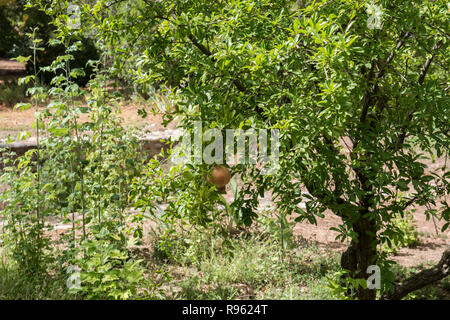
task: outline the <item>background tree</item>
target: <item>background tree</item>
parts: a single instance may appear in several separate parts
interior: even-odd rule
[[[2,0],[0,3],[0,25],[5,35],[0,44],[0,56],[4,58],[12,58],[18,56],[29,56],[33,53],[30,48],[30,40],[25,33],[30,33],[34,28],[38,28],[36,34],[37,38],[43,41],[43,50],[39,50],[36,57],[38,68],[49,66],[57,57],[65,53],[65,44],[57,43],[55,35],[56,29],[52,22],[52,18],[38,7],[33,7],[27,6],[27,0]],[[86,76],[79,76],[76,81],[79,85],[85,85],[93,73],[92,67],[86,65],[89,60],[97,60],[99,56],[93,41],[87,34],[85,37],[81,37],[82,47],[77,51],[73,53],[74,57],[72,64],[72,68],[81,68],[85,69]],[[49,84],[54,75],[52,72],[41,71],[39,77],[44,83]],[[26,68],[28,74],[34,74],[34,66],[28,61]],[[40,5],[44,6],[50,4],[50,1],[41,1]]]
[[[13,46],[17,36],[15,31],[12,26],[11,22],[8,18],[7,11],[4,3],[0,1],[0,26],[2,30],[2,40],[0,44],[0,57],[4,58],[8,56]]]

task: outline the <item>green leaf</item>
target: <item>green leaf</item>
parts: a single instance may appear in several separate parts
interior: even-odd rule
[[[23,111],[31,108],[32,107],[31,103],[17,103],[14,107],[14,109],[19,109],[17,110]]]
[[[23,63],[28,62],[31,58],[32,56],[31,55],[26,57],[22,56],[19,56],[11,59],[11,60],[15,60],[21,63]]]

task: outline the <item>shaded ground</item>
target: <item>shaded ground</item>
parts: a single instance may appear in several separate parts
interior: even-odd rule
[[[427,220],[424,214],[424,208],[418,208],[414,215],[414,222],[416,229],[419,233],[419,244],[413,248],[403,247],[399,251],[392,259],[405,267],[411,267],[416,266],[422,263],[435,262],[439,261],[446,246],[450,245],[450,234],[448,230],[443,233],[439,232],[444,224],[442,221],[435,221],[438,233],[436,233],[435,223],[431,220]],[[329,212],[325,212],[325,218],[317,220],[317,226],[313,226],[307,222],[298,223],[294,228],[294,233],[299,234],[308,239],[314,240],[323,246],[327,246],[339,251],[344,251],[347,247],[348,243],[344,243],[334,240],[338,233],[328,229],[331,227],[337,227],[342,219]]]

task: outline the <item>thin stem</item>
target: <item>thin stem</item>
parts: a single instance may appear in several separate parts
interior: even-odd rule
[[[37,248],[38,252],[36,256],[36,265],[39,269],[41,257],[41,250],[42,246],[41,239],[41,230],[43,226],[43,221],[41,221],[41,217],[40,208],[41,204],[40,191],[41,174],[40,157],[40,133],[39,128],[40,124],[39,119],[39,113],[37,112],[36,121],[36,150],[37,148],[36,157],[36,167],[37,173],[36,180],[37,201],[36,206],[36,216],[38,232],[37,233]],[[38,83],[37,80],[36,55],[36,50],[37,42],[35,41],[36,37],[36,28],[34,28],[32,36],[33,44],[33,58],[34,80],[34,87],[36,88]],[[39,110],[39,103],[34,95],[32,98],[36,107],[36,111],[40,111]]]
[[[100,224],[101,222],[101,207],[102,187],[102,181],[101,177],[102,173],[102,166],[103,158],[102,160],[103,144],[103,122],[102,115],[100,112],[99,117],[100,122],[101,120],[100,137],[100,144],[99,163],[98,183],[100,187],[98,199],[98,206],[97,204],[98,210],[98,220]]]
[[[76,245],[75,230],[75,212],[73,204],[70,201],[70,205],[72,213],[72,236],[74,244],[74,246]],[[75,171],[72,157],[70,158],[71,174]],[[72,183],[72,194],[76,193],[75,192],[75,184],[76,180],[74,177],[74,181]]]
[[[39,148],[40,150],[39,122],[39,117],[36,117],[36,128],[37,150],[37,157],[36,155],[37,161],[37,187],[36,185],[38,197],[36,212],[36,217],[39,223],[40,213],[40,181],[41,175]],[[34,81],[34,87],[38,86],[37,85],[37,81],[36,56],[36,43],[34,42],[36,29],[33,29],[33,60],[34,76],[35,74]],[[34,98],[35,105],[38,112],[39,107],[37,101],[36,103],[36,98]]]
[[[86,238],[85,215],[85,210],[84,187],[84,170],[83,165],[81,162],[82,157],[81,156],[81,141],[78,129],[78,125],[76,115],[72,114],[75,107],[73,92],[70,93],[71,99],[71,111],[74,125],[75,133],[75,140],[77,157],[80,162],[80,194],[82,209],[82,218],[83,240],[87,239]],[[73,85],[72,84],[72,80],[70,74],[70,59],[66,63],[66,76],[69,86]],[[68,43],[66,43],[66,47],[68,47]]]

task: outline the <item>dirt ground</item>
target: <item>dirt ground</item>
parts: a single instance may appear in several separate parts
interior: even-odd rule
[[[406,247],[399,250],[397,254],[392,257],[393,260],[406,267],[411,267],[432,262],[438,262],[447,245],[450,245],[450,234],[447,229],[443,234],[440,231],[444,223],[440,221],[426,220],[425,212],[424,208],[418,208],[414,214],[414,222],[416,229],[419,233],[419,244],[411,248]],[[307,222],[303,222],[294,226],[294,233],[299,234],[305,238],[317,241],[320,245],[327,246],[338,251],[344,251],[347,247],[348,243],[343,243],[335,239],[338,233],[329,229],[332,227],[337,227],[340,223],[340,218],[330,212],[325,212],[325,218],[317,220],[317,226],[313,226]]]
[[[155,115],[151,113],[151,106],[146,106],[138,104],[128,104],[120,107],[120,116],[125,124],[129,126],[135,126],[144,131],[162,131],[168,129],[174,129],[176,125],[172,123],[165,127],[162,124],[162,117],[159,113]],[[36,111],[36,108],[32,108],[22,111],[20,111],[0,106],[0,140],[8,137],[8,135],[15,137],[18,132],[27,131],[33,131],[33,125],[35,121],[34,115]],[[143,119],[138,113],[138,109],[145,108],[148,113],[147,118]],[[80,122],[88,121],[86,116],[80,118]]]
[[[142,131],[161,131],[165,129],[174,129],[176,125],[172,123],[165,128],[162,124],[162,117],[159,113],[155,115],[151,113],[152,105],[144,105],[137,103],[128,103],[120,106],[120,117],[122,117],[127,125],[140,127]],[[22,111],[15,110],[0,103],[0,140],[7,138],[9,134],[14,138],[20,131],[32,131],[35,120],[34,115],[37,108],[33,108]],[[25,70],[25,64],[12,60],[8,60],[0,59],[0,83],[18,78],[20,73]],[[143,108],[148,112],[148,116],[144,119],[138,114],[138,110]],[[80,119],[80,123],[87,121],[87,117],[83,115]]]

